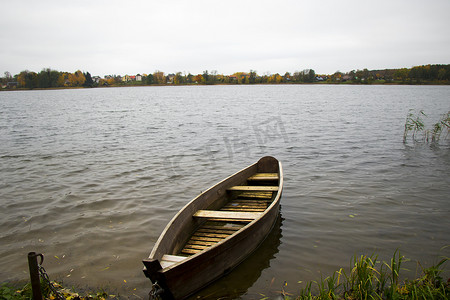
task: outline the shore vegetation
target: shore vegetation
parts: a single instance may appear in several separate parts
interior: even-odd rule
[[[1,90],[22,89],[46,89],[69,88],[85,88],[115,86],[140,86],[163,85],[219,85],[260,84],[446,84],[450,84],[450,64],[419,65],[411,68],[372,70],[352,70],[345,73],[338,71],[332,74],[318,74],[312,69],[305,69],[300,71],[271,74],[267,73],[260,75],[254,69],[247,72],[236,72],[230,75],[219,74],[216,70],[210,71],[206,70],[200,74],[185,73],[180,72],[167,74],[159,70],[147,74],[125,75],[115,75],[93,76],[88,72],[76,71],[72,73],[54,70],[46,67],[37,73],[33,71],[25,70],[13,76],[10,72],[5,72],[3,77],[0,77]]]
[[[408,260],[396,250],[389,262],[380,261],[377,255],[366,255],[354,256],[348,272],[342,268],[330,275],[317,281],[311,281],[296,295],[287,294],[283,288],[277,298],[288,300],[296,299],[301,300],[370,299],[450,299],[450,277],[447,281],[442,276],[445,270],[445,265],[449,259],[445,257],[431,267],[425,268],[418,263],[422,273],[415,275],[415,279],[402,279],[402,264]],[[73,299],[88,300],[119,299],[123,297],[116,295],[110,295],[105,291],[101,290],[94,293],[83,294],[72,289],[65,288],[59,283],[52,281],[53,287],[49,288],[42,280],[41,289],[45,299]],[[5,284],[0,284],[0,299],[13,300],[20,300],[31,299],[32,295],[31,285],[29,283],[22,287]],[[260,299],[270,299],[262,294]],[[56,288],[58,295],[53,292]]]
[[[346,273],[342,268],[331,275],[319,281],[315,281],[309,282],[305,288],[300,291],[300,295],[296,298],[284,297],[286,299],[311,300],[342,299],[450,299],[450,279],[444,280],[441,276],[444,270],[444,266],[449,258],[443,258],[436,264],[428,268],[422,268],[422,272],[416,279],[400,281],[401,276],[402,264],[405,260],[405,257],[401,255],[399,251],[395,251],[390,262],[379,261],[378,256],[374,255],[369,256],[363,255],[354,257],[349,273]]]

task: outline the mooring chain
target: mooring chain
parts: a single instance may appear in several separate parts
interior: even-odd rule
[[[149,300],[160,299],[162,299],[161,294],[165,291],[159,286],[158,282],[155,282],[152,286],[152,288],[149,294]]]
[[[56,299],[61,300],[65,300],[65,297],[58,291],[50,280],[48,275],[43,266],[42,267],[43,260],[43,256],[41,253],[41,261],[38,265],[39,272],[41,277],[49,288],[53,293]]]

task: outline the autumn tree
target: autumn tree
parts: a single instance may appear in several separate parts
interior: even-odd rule
[[[277,73],[272,75],[268,78],[268,83],[276,83],[278,84],[282,82],[283,81],[283,77]]]
[[[61,87],[65,87],[69,86],[69,74],[71,73],[65,72],[60,72],[59,76],[57,80],[57,86]]]
[[[193,79],[195,83],[202,84],[206,81],[205,80],[201,74],[199,74],[195,76],[194,75]]]
[[[28,71],[29,70],[24,70],[26,71],[22,71],[18,76],[17,80],[20,87],[22,87],[30,89],[37,88],[38,86],[38,84],[37,73]]]
[[[181,72],[177,72],[175,75],[174,80],[173,78],[173,83],[177,85],[184,84],[185,82],[185,78],[182,74]]]
[[[405,82],[407,80],[409,73],[408,69],[407,68],[403,68],[401,69],[397,69],[394,73],[394,78],[397,80],[402,80],[400,81]]]
[[[164,72],[160,71],[156,71],[153,73],[153,77],[154,83],[159,84],[165,84],[166,82],[166,78]]]
[[[78,69],[75,73],[71,74],[70,73],[68,77],[69,83],[69,85],[73,87],[79,87],[83,85],[86,80],[86,79],[83,73],[79,70]]]

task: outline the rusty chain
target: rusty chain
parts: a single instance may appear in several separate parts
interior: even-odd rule
[[[162,296],[161,296],[164,291],[159,285],[157,281],[152,285],[152,288],[149,294],[149,300],[163,299],[162,298]]]
[[[42,279],[49,288],[50,290],[54,295],[56,300],[65,300],[65,297],[56,289],[54,285],[50,280],[48,275],[46,271],[42,265],[44,258],[43,260],[43,256],[41,253],[41,262],[39,263],[38,264],[39,273]]]

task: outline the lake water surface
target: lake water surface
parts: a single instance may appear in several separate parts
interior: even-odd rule
[[[151,282],[143,275],[141,260],[147,256],[165,226],[178,210],[203,190],[266,155],[272,155],[283,163],[285,178],[280,221],[270,236],[258,251],[229,275],[199,294],[213,298],[225,296],[259,300],[262,294],[273,298],[283,289],[294,294],[309,281],[325,277],[341,267],[349,267],[351,258],[356,255],[377,253],[382,260],[389,260],[396,249],[412,261],[404,265],[411,271],[403,271],[406,277],[416,275],[418,260],[426,267],[437,262],[442,255],[450,256],[450,224],[450,147],[448,139],[437,145],[402,142],[405,119],[409,109],[424,110],[427,114],[426,122],[429,126],[450,109],[450,86],[376,86],[278,85],[274,86],[211,86],[123,88],[0,92],[0,281],[28,280],[27,252],[32,251],[45,253],[44,266],[52,279],[61,280],[69,286],[91,289],[105,287],[112,293],[131,298],[147,298]]]

